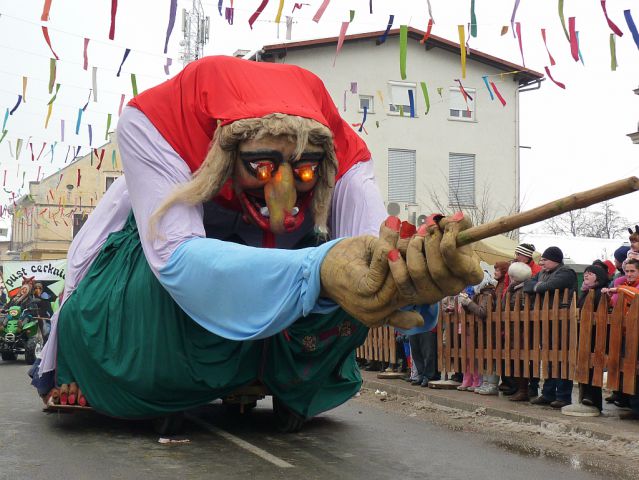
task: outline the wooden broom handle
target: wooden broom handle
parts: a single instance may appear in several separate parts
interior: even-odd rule
[[[527,211],[502,217],[488,223],[472,227],[459,233],[456,239],[457,246],[463,246],[487,238],[514,230],[521,227],[539,222],[572,210],[589,207],[594,204],[634,192],[639,190],[639,179],[634,176],[603,185],[593,189],[573,194]]]

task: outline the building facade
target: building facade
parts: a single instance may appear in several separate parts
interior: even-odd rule
[[[519,95],[522,90],[539,88],[544,75],[474,50],[466,58],[466,77],[462,78],[459,44],[432,35],[423,45],[424,32],[409,27],[406,52],[406,79],[400,77],[400,45],[399,30],[391,30],[383,43],[378,44],[383,31],[346,36],[341,50],[336,58],[337,37],[331,38],[266,46],[251,58],[255,60],[299,65],[315,73],[323,80],[342,116],[351,124],[365,123],[361,133],[372,154],[378,183],[391,214],[398,210],[401,217],[416,220],[435,211],[447,212],[464,209],[477,224],[519,210]]]
[[[2,255],[2,260],[48,260],[66,258],[69,245],[97,204],[114,180],[123,174],[115,134],[111,134],[109,143],[92,150],[89,154],[79,158],[54,174],[39,181],[29,183],[29,193],[16,200],[14,206],[10,209],[12,214],[11,237],[8,251]]]

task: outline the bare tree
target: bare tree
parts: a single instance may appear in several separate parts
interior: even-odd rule
[[[618,211],[614,209],[610,201],[601,202],[595,209],[585,209],[575,210],[552,218],[544,222],[544,230],[549,233],[556,235],[560,235],[581,236],[599,238],[619,238],[625,233],[628,225],[628,220],[619,215]]]
[[[593,230],[590,236],[594,236],[598,238],[606,238],[610,239],[614,238],[618,238],[626,234],[628,225],[628,220],[620,215],[618,211],[614,209],[612,204],[610,201],[606,201],[599,204],[599,208],[592,213],[592,221]]]
[[[584,209],[580,209],[578,210],[574,210],[552,218],[544,222],[544,230],[549,233],[556,235],[585,236],[585,232],[591,228],[590,221],[590,214]]]

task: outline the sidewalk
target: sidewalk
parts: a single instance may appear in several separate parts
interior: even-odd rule
[[[362,371],[363,387],[374,390],[380,390],[394,395],[428,401],[435,404],[451,408],[472,412],[478,409],[485,409],[485,414],[491,416],[517,422],[529,423],[539,425],[552,422],[564,425],[568,430],[602,440],[610,440],[615,439],[631,442],[639,442],[639,421],[633,420],[619,420],[619,413],[626,411],[604,402],[604,410],[600,417],[573,417],[564,415],[558,410],[548,407],[535,406],[527,402],[510,402],[506,396],[486,396],[454,390],[445,390],[426,388],[411,385],[407,382],[400,379],[377,379],[377,372]],[[573,398],[577,397],[575,388]]]

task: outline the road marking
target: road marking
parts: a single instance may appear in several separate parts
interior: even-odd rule
[[[246,441],[228,432],[210,424],[201,419],[191,415],[186,415],[187,418],[201,427],[225,439],[263,459],[281,468],[293,468],[295,466]]]

